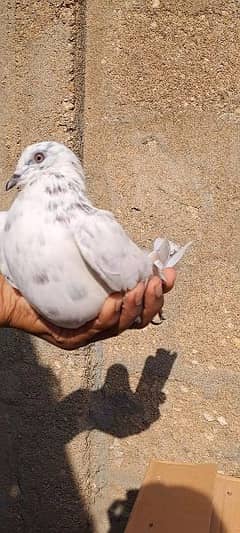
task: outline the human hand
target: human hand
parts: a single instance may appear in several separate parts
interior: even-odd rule
[[[161,312],[163,305],[163,294],[167,292],[173,288],[176,276],[175,270],[173,268],[164,270],[166,281],[162,282],[157,276],[153,276],[145,287],[144,283],[139,283],[135,288],[124,295],[117,293],[110,295],[106,300],[98,317],[80,328],[71,330],[58,327],[44,320],[30,305],[19,292],[10,286],[3,276],[0,276],[1,307],[0,312],[0,326],[16,328],[41,338],[63,349],[72,350],[89,344],[96,341],[116,336],[132,326],[137,317],[141,317],[141,323],[136,325],[137,328],[142,328],[149,324],[155,315]]]

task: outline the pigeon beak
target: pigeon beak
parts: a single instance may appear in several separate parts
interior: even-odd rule
[[[15,187],[20,177],[20,175],[18,174],[13,174],[13,175],[10,179],[6,184],[6,191],[8,191],[14,187]]]

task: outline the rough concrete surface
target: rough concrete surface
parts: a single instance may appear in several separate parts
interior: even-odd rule
[[[95,484],[93,511],[98,520],[98,533],[123,531],[126,516],[141,482],[150,457],[180,461],[215,461],[220,470],[240,476],[239,421],[239,351],[240,347],[239,308],[240,279],[239,270],[240,199],[239,170],[240,147],[239,138],[239,2],[219,1],[173,1],[145,2],[140,0],[104,2],[93,0],[88,3],[85,97],[85,120],[84,153],[91,192],[98,204],[112,209],[139,245],[149,246],[157,234],[166,235],[180,243],[194,240],[193,247],[181,267],[175,292],[166,297],[166,322],[160,327],[151,326],[145,331],[128,333],[104,344],[102,354],[99,348],[95,360],[95,387],[104,386],[109,395],[99,408],[97,422],[102,431],[91,433],[91,459],[92,479]]]
[[[184,461],[215,461],[224,472],[240,476],[239,420],[240,352],[239,305],[240,288],[239,215],[240,201],[239,168],[240,148],[239,1],[225,0],[151,0],[73,1],[25,1],[3,0],[0,7],[1,113],[0,165],[3,183],[24,144],[46,137],[66,142],[84,156],[91,196],[99,206],[112,210],[139,245],[149,247],[157,234],[165,235],[181,243],[194,240],[193,247],[181,266],[175,291],[166,297],[165,322],[161,327],[149,326],[146,330],[128,333],[87,350],[66,354],[20,334],[2,332],[1,352],[0,435],[0,532],[24,531],[121,533],[150,458]],[[5,208],[13,198],[1,192],[1,208]]]
[[[90,422],[86,419],[89,350],[68,354],[26,336],[7,331],[1,331],[0,398],[0,533],[87,531],[91,526],[85,502],[88,491],[88,450],[86,432]],[[16,158],[27,144],[44,139],[56,139],[67,143],[80,152],[83,96],[84,92],[82,72],[84,67],[84,56],[81,44],[84,37],[84,7],[76,1],[25,1],[3,0],[0,4],[0,103],[0,162],[2,185],[0,200],[2,209],[7,208],[13,198],[12,194],[5,194],[3,185],[14,168]]]

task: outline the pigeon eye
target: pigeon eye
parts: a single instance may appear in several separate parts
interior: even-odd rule
[[[34,156],[34,159],[37,164],[38,162],[38,164],[42,162],[45,158],[44,154],[39,152],[40,153],[36,153]]]

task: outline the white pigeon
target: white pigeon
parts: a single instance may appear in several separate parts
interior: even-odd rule
[[[107,296],[116,291],[126,291],[135,287],[140,280],[147,281],[155,269],[163,277],[162,269],[168,266],[175,266],[191,243],[181,248],[166,239],[156,239],[153,252],[149,254],[138,247],[128,236],[110,212],[95,208],[87,197],[85,189],[85,179],[81,163],[69,148],[56,142],[40,142],[27,147],[22,153],[13,176],[6,184],[6,191],[16,186],[20,191],[8,212],[0,216],[0,243],[1,271],[11,285],[18,289],[34,308],[47,320],[59,326],[69,328],[77,328],[97,316]]]

